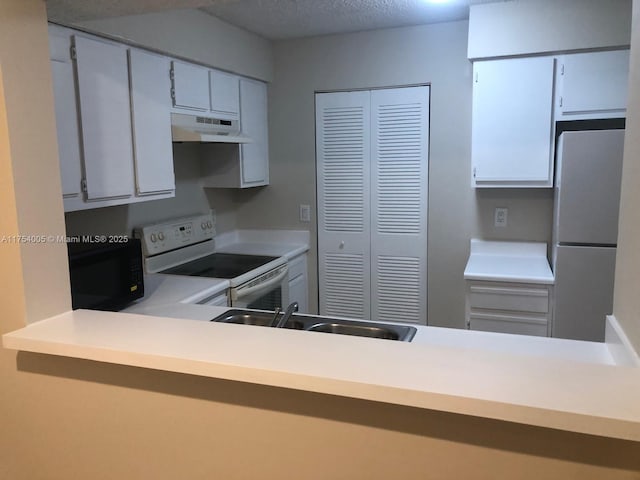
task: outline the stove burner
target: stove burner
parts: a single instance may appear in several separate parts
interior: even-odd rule
[[[166,270],[161,271],[158,273],[181,275],[204,277],[230,279],[241,275],[272,261],[279,257],[232,254],[215,253]]]

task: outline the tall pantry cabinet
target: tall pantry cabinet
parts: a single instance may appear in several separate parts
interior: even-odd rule
[[[429,86],[316,94],[316,135],[320,314],[426,324],[428,156]]]

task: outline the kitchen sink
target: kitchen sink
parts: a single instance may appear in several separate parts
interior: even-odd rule
[[[320,332],[359,336],[396,340],[400,340],[400,335],[395,331],[389,328],[370,325],[356,325],[332,322],[334,323],[323,322],[325,323],[319,323],[308,328],[307,330]]]
[[[284,328],[316,332],[366,337],[410,342],[417,332],[416,327],[364,321],[347,320],[309,315],[294,314],[283,327]],[[211,320],[217,322],[272,327],[278,322],[274,320],[274,313],[248,310],[233,309]]]
[[[225,313],[213,319],[212,321],[227,323],[261,326],[266,326],[270,327],[275,325],[274,318],[274,313],[266,312],[260,312],[245,310],[230,310]]]

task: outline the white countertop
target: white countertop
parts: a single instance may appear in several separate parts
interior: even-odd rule
[[[211,278],[179,275],[161,274],[144,274],[144,284],[145,292],[144,297],[136,302],[131,308],[138,304],[145,303],[161,304],[182,302],[187,303],[194,303],[205,298],[224,292],[229,286],[229,280]]]
[[[277,256],[283,256],[290,260],[301,254],[306,253],[309,249],[310,235],[308,231],[286,230],[236,230],[216,236],[216,251],[222,253],[230,253],[260,255]]]
[[[225,324],[133,314],[78,310],[35,323],[2,337],[5,348],[86,359],[323,393],[469,415],[603,436],[640,441],[640,369],[600,364],[595,357],[587,361],[531,354],[535,350],[575,347],[604,355],[605,345],[566,341],[555,342],[531,337],[484,333],[423,327],[414,342],[410,343],[281,329]],[[527,345],[531,351],[508,352],[489,347],[501,338],[512,347]],[[187,308],[212,318],[227,308],[191,305]]]
[[[35,323],[2,337],[5,348],[79,358],[370,400],[488,418],[603,436],[640,441],[640,369],[615,365],[607,344],[420,326],[411,343],[310,332],[209,322],[228,308],[182,303],[197,296],[210,295],[223,291],[229,284],[222,280],[155,274],[145,277],[146,297],[123,313],[77,310]],[[263,243],[237,236],[221,247],[243,253],[294,256],[308,249],[308,243],[284,242],[277,238]]]
[[[547,247],[545,243],[533,242],[514,242],[486,241],[475,239],[471,239],[470,255],[464,273],[465,280],[503,281],[542,284],[554,284],[554,277],[547,259]]]

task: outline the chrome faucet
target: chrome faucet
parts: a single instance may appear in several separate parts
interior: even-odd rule
[[[284,327],[290,318],[293,313],[298,311],[299,306],[297,302],[292,302],[287,308],[285,312],[279,321],[276,326],[276,328],[280,328]]]
[[[272,327],[277,324],[277,320],[281,312],[281,308],[280,307],[276,307],[274,311],[274,315],[269,325],[270,326]]]

